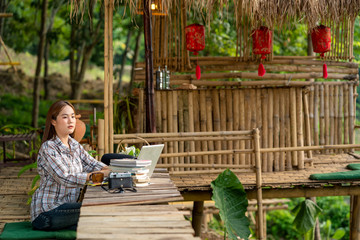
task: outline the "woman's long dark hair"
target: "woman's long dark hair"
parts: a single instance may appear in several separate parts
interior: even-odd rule
[[[48,111],[46,119],[44,134],[42,139],[42,143],[43,143],[48,140],[52,139],[56,136],[56,132],[55,128],[52,124],[51,121],[56,119],[59,114],[65,106],[70,106],[74,111],[75,114],[75,109],[73,105],[70,103],[66,101],[62,100],[59,100],[54,103],[51,106]],[[73,134],[69,134],[72,138],[74,133]]]

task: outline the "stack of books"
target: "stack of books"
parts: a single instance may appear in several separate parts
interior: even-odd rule
[[[148,175],[149,171],[149,167],[151,166],[152,161],[150,160],[127,159],[126,159],[114,159],[110,160],[110,169],[114,172],[130,172],[133,178],[134,184],[135,182],[135,186],[146,186],[148,185],[150,181],[150,177]]]

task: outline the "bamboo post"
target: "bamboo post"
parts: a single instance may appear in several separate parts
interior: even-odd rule
[[[206,132],[207,128],[207,116],[206,112],[207,110],[205,106],[206,106],[206,91],[204,90],[200,90],[200,99],[199,103],[200,109],[200,129],[202,132]],[[206,141],[202,141],[201,143],[202,151],[208,151],[208,142]],[[209,157],[207,156],[203,156],[202,161],[202,163],[209,163]]]
[[[183,94],[180,93],[178,96],[178,118],[179,116],[178,124],[178,128],[180,133],[185,132],[185,124],[188,123],[188,119],[186,122],[184,119],[185,118],[184,115],[184,106],[186,105],[184,99],[188,97],[185,91],[184,90]],[[178,152],[186,152],[190,150],[188,144],[185,145],[184,141],[178,141]],[[185,157],[180,157],[179,159],[179,163],[183,164],[185,163],[184,158]],[[177,170],[183,171],[184,169],[185,168],[180,168]],[[174,122],[178,120],[174,119]]]
[[[273,133],[274,137],[273,147],[279,147],[280,129],[280,124],[279,120],[280,118],[279,114],[280,104],[284,104],[279,102],[279,91],[278,89],[274,89],[273,92],[274,101],[273,102],[274,109],[273,116],[274,134]],[[276,152],[273,154],[274,158],[274,171],[277,172],[280,170],[280,166],[279,159],[280,154],[277,152]]]
[[[344,83],[344,92],[343,96],[344,106],[344,144],[348,144],[349,142],[349,89],[348,84]]]
[[[264,148],[268,148],[268,114],[268,107],[269,109],[268,103],[269,99],[268,98],[267,89],[261,89],[262,117],[262,127],[263,125],[262,131],[262,143],[261,147]],[[262,171],[267,172],[268,170],[268,154],[262,154]]]
[[[167,128],[168,126],[167,132],[173,132],[173,111],[176,110],[172,107],[175,107],[171,104],[173,104],[172,99],[173,101],[172,94],[173,96],[173,91],[167,91],[167,100],[166,98],[167,106],[167,119],[168,123]],[[174,142],[169,142],[168,145],[168,153],[173,153],[174,151]],[[174,158],[172,157],[168,159],[168,163],[174,163]]]
[[[274,134],[273,122],[274,114],[274,107],[273,90],[274,89],[270,88],[268,90],[268,102],[267,100],[268,108],[268,117],[267,115],[268,121],[268,146],[271,147],[275,147],[273,146],[274,138],[273,140]],[[268,167],[267,172],[272,172],[274,167],[274,155],[273,153],[269,153],[268,156]]]
[[[313,110],[314,114],[314,121],[313,125],[314,129],[313,128],[314,135],[313,133],[314,139],[314,145],[318,146],[319,144],[319,95],[319,87],[320,86],[316,85],[314,87],[314,106]]]
[[[199,90],[195,90],[197,91],[194,91],[193,100],[194,106],[193,111],[194,109],[194,131],[199,132],[200,132],[200,119],[199,114],[200,116],[199,95]],[[201,143],[197,141],[195,143],[195,150],[198,151],[196,152],[201,151]],[[200,163],[202,162],[202,158],[200,156],[196,156],[196,163]]]
[[[320,138],[320,145],[325,145],[325,136],[324,132],[325,124],[325,114],[324,91],[324,87],[322,84],[319,89],[320,107],[320,112],[319,116],[320,120],[319,128]]]
[[[239,90],[239,106],[240,122],[240,126],[239,130],[245,130],[245,103],[244,94],[244,90]],[[240,154],[240,163],[241,165],[245,165],[245,154]],[[246,142],[242,141],[240,143],[240,149],[245,149],[245,143]]]
[[[219,90],[215,89],[212,90],[212,95],[213,115],[214,131],[220,131],[221,129],[220,123],[221,119],[220,114],[220,109],[219,94]],[[221,141],[216,141],[215,144],[215,150],[221,150]],[[222,162],[222,157],[221,155],[217,155],[216,158],[216,163],[218,163],[218,164]]]
[[[256,89],[250,89],[250,99],[251,97],[250,104],[251,108],[250,106],[251,115],[250,120],[251,120],[250,124],[251,124],[249,129],[252,129],[257,128],[257,122],[256,117],[257,119],[256,113],[256,109],[253,107],[256,100]],[[251,161],[251,163],[254,167],[255,165],[255,160],[253,155],[250,155]]]
[[[303,125],[303,112],[302,105],[303,107],[302,98],[302,90],[303,89],[300,88],[296,89],[296,107],[297,115],[296,113],[297,119],[296,118],[297,128],[297,146],[303,147],[304,145]],[[304,169],[304,151],[299,151],[298,154],[298,169]]]
[[[97,149],[99,156],[99,160],[104,154],[104,147],[105,143],[104,132],[104,119],[98,119],[98,140],[97,138],[98,144],[98,149]]]
[[[232,131],[233,129],[233,100],[232,91],[231,89],[227,89],[225,90],[226,104],[226,130],[228,131]],[[233,141],[227,141],[227,148],[228,150],[232,150],[233,148]],[[233,155],[229,155],[227,161],[228,164],[231,164],[233,161],[234,156]]]
[[[262,117],[263,113],[262,113],[264,106],[262,105],[263,101],[263,90],[261,89],[255,89],[255,95],[256,95],[254,100],[252,99],[252,95],[250,95],[250,104],[252,104],[256,106],[255,108],[256,110],[254,115],[254,111],[251,111],[251,115],[248,117],[251,122],[256,118],[256,122],[255,126],[256,128],[260,129],[264,129]],[[264,139],[261,139],[260,138],[260,143],[261,147],[264,147],[263,142]],[[263,154],[261,156],[263,160],[262,164],[264,164],[265,159]],[[251,125],[249,126],[251,127],[246,129],[251,129],[255,127],[253,125]],[[264,138],[265,134],[264,135],[264,130],[262,130],[262,137]],[[266,171],[267,169],[263,167],[262,170],[262,171]]]
[[[226,93],[224,89],[221,89],[220,92],[220,127],[221,131],[226,131],[226,97]],[[222,149],[227,149],[227,142],[225,141],[221,141]],[[222,156],[222,163],[227,163],[228,156]]]
[[[292,101],[292,97],[290,95],[290,89],[286,89],[285,96],[285,109],[286,127],[285,136],[286,134],[286,139],[285,143],[287,147],[291,147],[292,145],[291,125],[291,112],[290,107],[291,109],[290,102]],[[292,165],[293,167],[292,160],[292,153],[290,152],[286,152],[286,170],[292,170]]]
[[[334,94],[334,90],[335,86],[329,86],[329,101],[330,119],[330,123],[329,127],[330,127],[329,131],[330,136],[330,140],[329,144],[332,145],[334,144],[335,132],[335,105]]]
[[[356,240],[360,239],[360,196],[358,195],[354,195],[350,197],[350,240]]]
[[[234,89],[233,92],[233,108],[232,112],[234,113],[234,117],[233,128],[235,130],[240,130],[240,118],[239,113],[240,109],[239,102],[239,89]],[[234,163],[235,165],[239,165],[240,161],[239,156],[240,158],[239,154],[235,154],[234,157]],[[234,141],[234,147],[235,149],[239,149],[240,147],[240,142],[238,141]]]
[[[308,93],[310,93],[306,90],[304,91],[303,92],[303,102],[304,114],[305,124],[306,140],[306,144],[307,146],[311,146],[311,130],[309,114],[308,97]],[[311,159],[312,157],[312,152],[310,151],[307,152],[307,157]]]
[[[338,132],[339,126],[339,95],[338,97],[339,88],[338,86],[334,86],[334,144],[340,144],[339,139],[339,130]],[[334,151],[337,153],[339,153],[339,151],[337,150]]]
[[[355,142],[355,137],[354,133],[355,127],[354,129],[355,121],[355,117],[354,100],[354,86],[350,84],[349,85],[349,142],[350,144],[354,144]],[[354,149],[350,149],[351,153],[353,150]]]
[[[212,94],[211,90],[207,90],[205,91],[206,103],[206,131],[209,132],[213,132],[213,119],[212,115],[213,109],[212,104],[212,100],[211,96]],[[208,141],[208,150],[213,151],[214,149],[214,141]],[[214,163],[215,159],[215,156],[211,155],[209,157],[209,163]]]
[[[162,107],[161,105],[162,125],[162,132],[164,132],[164,133],[168,132],[168,117],[167,119],[168,114],[167,99],[167,95],[168,91],[161,91],[161,101]],[[168,145],[169,144],[165,143],[163,151],[163,153],[168,153]],[[163,162],[164,163],[168,163],[169,159],[167,158],[162,158]]]
[[[286,113],[285,109],[286,103],[286,99],[285,95],[286,91],[287,90],[281,89],[279,91],[280,102],[279,107],[280,105],[280,120],[279,118],[280,126],[280,140],[279,146],[281,147],[285,147],[286,145]],[[285,169],[285,154],[284,152],[280,152],[279,161],[279,171],[284,171]]]
[[[329,89],[329,85],[325,84],[324,89],[324,101],[325,119],[325,126],[324,130],[325,140],[325,145],[329,145],[330,143],[330,106],[329,101],[330,103]],[[325,153],[329,153],[327,150]]]
[[[189,132],[193,132],[195,131],[194,124],[194,99],[193,95],[194,91],[193,90],[189,90],[188,95],[188,104],[189,110],[188,108],[189,120]],[[194,152],[195,150],[195,143],[196,142],[192,141],[190,143],[190,148],[191,152]],[[195,157],[190,157],[190,162],[193,163],[195,162]]]
[[[161,91],[155,91],[155,97],[156,113],[156,126],[157,132],[161,132],[162,126],[161,128],[162,123],[161,116],[161,108],[162,104],[161,99]]]
[[[298,146],[297,145],[297,126],[296,105],[297,105],[296,102],[297,98],[296,95],[296,91],[294,88],[290,88],[290,112],[291,130],[291,145],[294,147]],[[292,152],[292,165],[294,166],[298,166],[298,161],[297,154],[296,152]]]
[[[144,91],[143,89],[139,89],[139,106],[138,113],[139,123],[138,132],[143,133],[145,128],[144,127],[144,122],[145,117],[144,110]]]
[[[245,129],[251,129],[251,110],[252,106],[251,105],[250,90],[246,90],[248,91],[245,91],[245,114],[249,117],[245,118]],[[246,156],[245,154],[245,164],[252,164],[251,161],[251,156],[247,154]],[[245,144],[245,148],[247,149],[251,148],[251,143],[249,143],[248,140]]]
[[[178,132],[178,95],[176,90],[172,90],[174,91],[171,91],[172,95],[171,104],[172,102],[172,120],[173,124],[172,128],[172,132]],[[175,141],[174,144],[173,152],[178,153],[179,151],[179,141]],[[175,163],[179,163],[179,158],[177,157],[174,158]],[[174,169],[175,171],[180,169]]]
[[[104,24],[104,77],[104,136],[105,142],[104,149],[105,153],[109,153],[109,141],[108,143],[109,135],[109,97],[108,99],[109,93],[109,71],[108,73],[109,65],[109,50],[108,52],[109,44],[109,27],[108,29],[109,13],[108,9],[109,7],[109,0],[104,0],[105,9]]]
[[[339,136],[338,142],[339,144],[343,143],[343,132],[345,132],[346,131],[341,131],[344,129],[343,124],[343,106],[344,104],[343,99],[343,95],[344,89],[342,85],[340,85],[339,88],[339,100],[338,117],[338,138]],[[342,152],[340,149],[339,152]]]
[[[259,129],[255,128],[257,129],[254,129],[254,143],[255,160],[256,178],[257,198],[257,203],[258,207],[257,212],[257,238],[259,239],[263,239],[263,233],[264,225],[263,220],[264,222],[263,213],[262,192],[262,173],[261,165],[260,142]]]
[[[307,95],[308,101],[308,106],[309,118],[310,130],[309,128],[310,136],[310,141],[311,145],[314,145],[314,137],[315,139],[314,132],[314,97],[314,86],[311,86],[307,89],[309,90],[309,94]]]
[[[114,133],[113,116],[113,16],[114,4],[114,0],[110,0],[109,5],[108,12],[109,10],[108,25],[109,43],[108,47],[109,53],[109,63],[108,67],[109,67],[108,71],[109,71],[108,81],[109,85],[109,96],[108,94],[109,102],[109,152],[113,153],[114,151],[113,137]]]

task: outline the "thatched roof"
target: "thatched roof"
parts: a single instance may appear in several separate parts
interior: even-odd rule
[[[179,8],[184,6],[190,11],[194,11],[199,13],[204,17],[207,22],[211,21],[212,13],[220,9],[228,8],[229,14],[235,14],[239,20],[243,17],[238,15],[246,15],[251,26],[256,26],[265,25],[271,28],[278,26],[285,26],[296,21],[304,21],[308,24],[310,29],[315,26],[320,22],[331,21],[338,25],[346,19],[350,19],[354,20],[360,11],[360,0],[181,0],[153,0],[163,6],[163,10],[166,14],[170,13],[172,8]],[[125,3],[130,9],[133,16],[142,8],[143,0],[116,0],[115,5]],[[87,0],[70,0],[71,4],[72,14],[81,12],[85,12]],[[115,0],[109,0],[110,3]]]

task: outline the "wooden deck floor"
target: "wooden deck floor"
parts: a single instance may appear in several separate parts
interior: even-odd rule
[[[351,163],[360,163],[360,160],[352,155],[346,154],[340,154],[336,155],[321,155],[315,156],[313,166],[309,166],[302,170],[298,170],[279,172],[266,172],[262,173],[262,176],[264,191],[278,189],[283,191],[288,190],[293,190],[297,188],[305,189],[306,188],[317,189],[329,187],[330,188],[334,188],[338,187],[343,189],[352,188],[352,191],[358,191],[360,195],[360,179],[350,180],[325,180],[321,181],[308,179],[310,175],[316,173],[325,173],[347,171],[346,166]],[[171,179],[182,193],[196,191],[207,192],[211,192],[211,182],[217,178],[218,174],[194,174],[190,175],[172,175]],[[236,174],[246,190],[250,192],[256,189],[256,177],[255,172],[245,172],[241,173],[236,173]],[[266,194],[262,197],[266,198]],[[276,196],[268,196],[272,198]]]
[[[26,204],[27,200],[29,197],[27,193],[30,188],[32,180],[37,173],[36,171],[29,172],[28,171],[18,178],[17,176],[19,171],[20,171],[21,167],[1,167],[0,170],[0,231],[1,233],[6,222],[13,222],[26,221],[30,220],[30,205]]]

